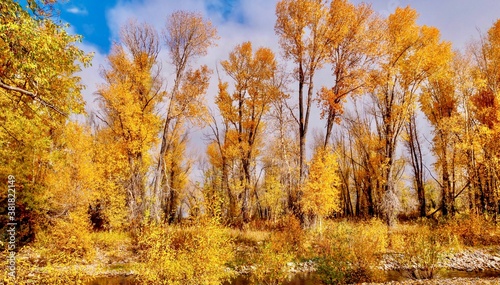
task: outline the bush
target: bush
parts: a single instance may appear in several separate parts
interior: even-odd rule
[[[33,247],[39,251],[42,257],[42,263],[55,264],[67,264],[86,263],[91,261],[95,256],[95,250],[90,231],[90,227],[86,218],[71,214],[67,218],[56,220],[53,225],[44,230],[37,235],[37,239]]]
[[[269,241],[266,242],[258,254],[256,262],[254,265],[255,269],[252,273],[251,280],[256,284],[265,284],[270,285],[281,284],[288,278],[289,274],[287,264],[292,261],[294,256],[292,253],[292,245],[288,242],[287,235],[280,232],[272,234]]]
[[[455,236],[459,239],[460,243],[466,246],[481,246],[500,245],[500,234],[498,226],[491,221],[485,215],[470,214],[458,216],[447,220],[441,220],[436,227],[441,235]]]
[[[430,227],[423,225],[421,226],[414,227],[414,230],[406,230],[408,231],[393,234],[392,241],[393,249],[397,252],[394,255],[395,260],[400,268],[407,277],[414,279],[433,279],[441,253],[442,247],[439,234],[434,231],[432,231]]]
[[[197,223],[188,227],[177,226],[173,227],[161,226],[153,226],[145,227],[143,231],[139,236],[138,247],[141,258],[141,262],[136,269],[138,276],[136,280],[142,284],[220,284],[232,276],[226,265],[233,259],[233,247],[227,231],[211,220]]]
[[[291,251],[299,255],[305,253],[306,249],[306,236],[304,231],[301,226],[300,221],[293,215],[289,214],[282,217],[278,221],[271,229],[274,232],[279,233],[281,237],[285,240]]]
[[[323,234],[318,235],[313,246],[317,256],[317,271],[320,278],[325,284],[342,284],[375,281],[378,279],[374,266],[377,265],[380,255],[386,250],[387,244],[387,228],[384,223],[378,220],[373,220],[366,223],[361,223],[355,224],[347,222],[334,223],[329,225]]]

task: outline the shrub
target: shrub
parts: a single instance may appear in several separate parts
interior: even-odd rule
[[[259,253],[255,265],[254,263],[255,269],[252,273],[251,278],[253,283],[260,284],[274,285],[275,284],[281,284],[288,278],[289,274],[287,264],[292,261],[294,256],[291,252],[291,246],[288,242],[287,235],[278,232],[272,234],[269,241],[264,244]]]
[[[449,219],[440,221],[436,227],[441,235],[455,236],[459,239],[460,243],[466,246],[478,246],[482,245],[486,246],[493,245],[499,245],[500,241],[498,227],[484,215],[470,214],[466,214]]]
[[[53,225],[42,231],[37,236],[36,243],[32,246],[39,251],[43,259],[41,263],[58,264],[83,263],[91,261],[95,256],[95,251],[93,242],[91,237],[90,228],[86,218],[78,215],[69,214],[67,218],[56,220]]]
[[[439,234],[434,231],[432,231],[430,227],[424,225],[413,227],[413,230],[407,230],[403,232],[393,233],[392,240],[393,249],[397,252],[394,255],[395,260],[402,271],[404,275],[413,279],[429,279],[433,278],[441,255],[442,248]]]
[[[232,273],[227,269],[226,264],[232,260],[233,256],[232,243],[226,231],[215,222],[211,221],[197,223],[188,227],[177,226],[173,227],[161,226],[153,226],[145,227],[138,238],[138,247],[142,262],[136,268],[138,282],[143,284],[219,284],[231,277]]]
[[[347,222],[342,222],[329,225],[323,234],[318,235],[314,245],[317,256],[317,271],[320,278],[325,284],[342,284],[373,281],[378,279],[374,266],[377,265],[380,255],[386,250],[387,244],[387,226],[382,222],[378,220],[373,220],[367,223],[363,223],[355,224]]]
[[[280,219],[271,229],[274,232],[280,233],[280,235],[287,243],[291,251],[296,253],[298,255],[305,253],[306,249],[306,236],[304,231],[301,226],[300,222],[294,215],[290,214],[282,217]]]

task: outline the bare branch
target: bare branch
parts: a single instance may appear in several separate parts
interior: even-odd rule
[[[6,90],[18,92],[24,95],[26,95],[39,102],[43,105],[55,111],[61,115],[66,117],[69,115],[58,108],[52,104],[41,98],[35,93],[29,91],[24,89],[9,85],[3,82],[3,80],[0,80],[0,87]]]

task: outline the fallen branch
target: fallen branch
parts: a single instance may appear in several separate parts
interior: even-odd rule
[[[453,201],[454,200],[460,196],[465,189],[470,185],[471,181],[470,179],[459,192],[453,197]],[[429,214],[425,217],[429,218],[431,217],[443,208],[444,205],[442,203],[441,206],[436,209],[435,211],[430,214]]]

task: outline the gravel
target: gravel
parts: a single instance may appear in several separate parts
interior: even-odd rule
[[[452,278],[450,279],[443,279],[421,280],[394,281],[383,283],[361,283],[365,285],[386,284],[391,284],[414,285],[467,285],[471,284],[488,285],[500,285],[500,278]]]

